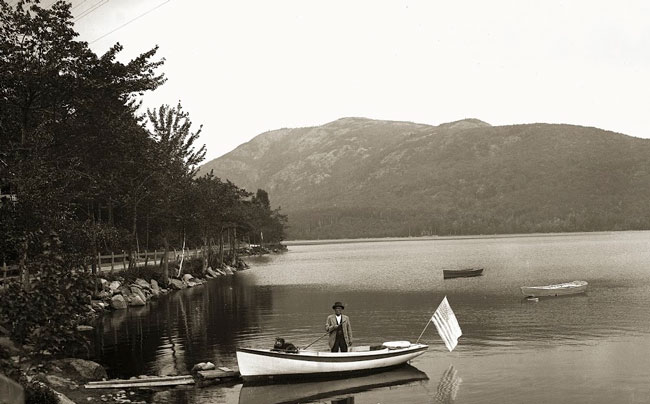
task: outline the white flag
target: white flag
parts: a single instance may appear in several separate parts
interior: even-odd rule
[[[459,324],[445,296],[445,297],[435,312],[431,319],[437,329],[439,334],[450,352],[455,348],[458,342],[458,339],[462,334]]]

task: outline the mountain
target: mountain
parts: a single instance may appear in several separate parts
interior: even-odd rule
[[[302,239],[394,236],[436,234],[473,234],[650,229],[650,141],[594,128],[560,124],[537,124],[493,126],[474,118],[433,126],[408,122],[373,120],[362,118],[344,118],[318,127],[274,130],[261,134],[229,153],[207,163],[200,168],[200,174],[213,170],[215,174],[253,192],[260,188],[267,190],[274,206],[281,206],[282,212],[289,216],[289,237]]]

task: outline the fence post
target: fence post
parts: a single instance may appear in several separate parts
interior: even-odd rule
[[[123,266],[123,270],[126,270],[126,254],[124,251],[122,255]]]
[[[114,252],[111,251],[111,273],[114,273]]]
[[[98,273],[100,273],[101,275],[102,270],[101,253],[98,253],[97,255],[97,259]]]
[[[146,269],[148,262],[148,253],[146,249],[145,252],[145,259],[144,266]]]
[[[156,265],[157,261],[157,250],[154,250],[154,265]]]

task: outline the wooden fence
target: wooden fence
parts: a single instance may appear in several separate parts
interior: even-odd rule
[[[116,254],[112,252],[109,254],[103,255],[99,254],[96,258],[96,263],[98,268],[98,272],[114,272],[128,269],[129,265],[130,257],[128,253]],[[139,253],[133,254],[135,261],[133,266],[159,265],[162,261],[165,252],[155,250],[152,252],[145,251]],[[168,252],[168,260],[171,262],[179,262],[182,255],[186,261],[188,259],[201,257],[201,249],[192,249],[179,250],[173,249]],[[8,280],[19,277],[20,273],[18,265],[3,263],[0,269],[0,284],[4,284]],[[225,245],[223,250],[228,252],[229,246]]]
[[[128,253],[116,254],[112,253],[107,255],[103,255],[99,254],[96,259],[98,273],[105,272],[112,272],[126,270],[129,266],[130,257]],[[135,266],[158,265],[161,261],[164,255],[164,251],[145,252],[134,254],[135,261],[133,265]],[[7,280],[18,278],[20,274],[19,266],[14,264],[8,265],[4,263],[0,269],[0,284],[6,284]],[[179,262],[182,251],[172,250],[168,252],[168,259],[172,262]],[[184,256],[185,259],[200,257],[201,249],[191,250],[185,249]]]
[[[9,279],[15,278],[19,276],[19,269],[18,265],[8,265],[4,261],[1,268],[2,275],[1,273],[0,280],[4,284],[8,278]]]
[[[104,272],[108,271],[113,272],[116,270],[126,270],[129,266],[130,255],[126,253],[118,254],[111,253],[107,255],[97,255],[97,265],[99,270]],[[164,251],[159,251],[155,250],[151,252],[146,251],[133,254],[134,261],[133,266],[137,266],[158,265],[162,260],[165,254]],[[168,261],[179,261],[182,255],[184,259],[197,258],[201,257],[201,249],[195,249],[193,250],[187,249],[179,251],[173,249],[168,252]]]

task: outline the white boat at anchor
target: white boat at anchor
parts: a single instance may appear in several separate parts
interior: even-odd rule
[[[577,294],[586,292],[588,284],[586,281],[573,281],[564,283],[543,286],[521,287],[522,294],[527,297],[561,296],[566,295]]]
[[[347,352],[324,352],[305,350],[292,353],[269,349],[239,348],[236,353],[240,374],[246,380],[264,378],[279,378],[299,376],[338,376],[351,373],[368,372],[399,366],[422,354],[428,349],[428,345],[420,344],[412,344],[407,341],[392,341],[376,347],[366,347],[367,350],[355,350]]]

